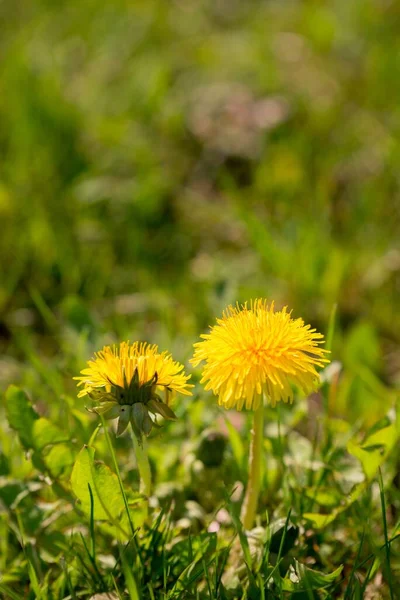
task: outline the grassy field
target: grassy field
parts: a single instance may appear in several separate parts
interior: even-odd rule
[[[400,382],[400,142],[400,8],[395,0],[292,1],[186,0],[84,1],[4,0],[0,4],[0,386],[0,597],[6,600],[126,599],[136,600],[336,598],[396,599],[400,580],[400,508],[398,391]],[[262,483],[255,528],[246,532],[239,517],[247,478],[251,411],[225,411],[200,383],[201,367],[192,367],[193,345],[229,304],[264,297],[279,309],[286,306],[326,336],[332,362],[322,373],[320,390],[307,397],[296,392],[293,405],[265,406]],[[172,406],[178,420],[165,423],[147,438],[153,486],[149,500],[139,491],[139,475],[131,435],[116,437],[114,424],[89,413],[73,381],[96,350],[125,340],[153,342],[184,365],[194,387],[192,397],[177,395]]]

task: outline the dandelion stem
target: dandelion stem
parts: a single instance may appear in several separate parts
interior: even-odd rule
[[[138,441],[135,435],[132,435],[134,447],[140,478],[140,492],[146,496],[150,496],[151,492],[151,474],[150,465],[148,457],[147,439],[143,436],[141,445]]]
[[[264,406],[262,400],[260,406],[254,411],[253,420],[253,425],[251,433],[249,460],[249,471],[247,487],[241,513],[241,518],[244,529],[249,530],[253,527],[255,519],[261,483],[262,463],[263,434],[264,412]]]

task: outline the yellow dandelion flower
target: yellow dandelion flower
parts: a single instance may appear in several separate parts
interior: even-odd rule
[[[190,376],[186,376],[180,363],[176,362],[168,352],[159,353],[157,346],[136,342],[131,345],[126,341],[118,345],[106,346],[100,351],[96,353],[94,358],[88,362],[88,368],[81,371],[81,375],[74,378],[82,388],[77,397],[87,396],[99,404],[92,410],[109,418],[119,418],[118,434],[122,433],[130,422],[135,433],[140,441],[142,434],[149,435],[154,422],[149,413],[162,415],[166,419],[176,419],[169,405],[171,392],[175,392],[186,395],[191,395],[190,388],[194,386],[187,383]],[[165,394],[164,401],[158,393],[163,390]]]
[[[301,318],[293,319],[285,307],[282,311],[275,311],[273,301],[269,307],[266,300],[257,299],[249,304],[229,306],[208,334],[201,335],[204,341],[196,343],[194,356],[191,361],[194,366],[205,360],[201,383],[206,383],[205,389],[213,391],[218,397],[219,404],[228,409],[235,408],[239,410],[243,408],[257,410],[261,403],[263,397],[274,406],[278,401],[291,402],[293,398],[292,384],[301,388],[305,394],[313,390],[320,379],[315,367],[320,367],[329,361],[325,356],[327,351],[319,347],[323,340],[323,336],[304,322]]]

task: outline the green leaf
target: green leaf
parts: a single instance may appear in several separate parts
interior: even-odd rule
[[[342,502],[343,496],[338,490],[331,488],[317,488],[311,487],[305,489],[305,496],[310,499],[314,501],[321,506],[332,507],[338,506]]]
[[[290,570],[289,574],[282,581],[282,591],[293,592],[297,592],[317,590],[323,589],[332,585],[342,572],[343,567],[342,565],[330,574],[325,574],[319,571],[311,569],[300,563],[294,558],[294,563]]]
[[[26,393],[18,387],[11,385],[6,392],[6,398],[7,416],[10,427],[17,431],[22,446],[26,449],[34,449],[40,451],[48,445],[58,443],[69,441],[69,435],[51,422],[50,420],[40,417],[33,407]]]
[[[328,514],[310,513],[304,513],[303,516],[306,519],[312,522],[312,526],[317,529],[322,529],[331,523],[337,516],[336,512]]]
[[[69,441],[69,435],[63,431],[46,418],[38,418],[33,424],[33,442],[35,449],[40,450],[48,445],[58,443]]]
[[[379,468],[384,462],[394,447],[398,439],[398,432],[395,423],[388,424],[388,419],[384,419],[377,424],[373,426],[363,443],[357,442],[354,438],[348,442],[347,447],[348,452],[360,460],[362,466],[367,480],[370,481],[374,478]]]
[[[45,457],[45,464],[52,477],[57,478],[62,478],[67,476],[70,472],[72,465],[74,464],[75,454],[70,444],[57,444],[51,448]]]
[[[39,416],[33,408],[29,399],[26,393],[18,387],[11,385],[6,392],[6,403],[7,417],[10,427],[17,431],[22,446],[26,449],[35,448],[34,425],[39,418]]]
[[[154,413],[161,415],[164,419],[169,420],[178,420],[175,414],[169,406],[161,400],[151,399],[148,403],[148,408]]]
[[[334,509],[329,514],[309,513],[304,513],[303,516],[306,519],[312,522],[312,526],[317,529],[322,529],[331,523],[354,502],[363,494],[366,488],[367,484],[363,482],[353,487],[351,493],[346,497],[346,501],[342,504]]]
[[[85,513],[91,515],[91,500],[89,490],[89,484],[92,490],[94,505],[94,518],[100,520],[114,520],[119,516],[124,508],[124,504],[117,477],[104,463],[94,460],[95,449],[84,445],[75,462],[71,476],[71,482],[72,490],[80,501],[80,506]]]
[[[25,488],[24,484],[20,481],[15,479],[8,479],[4,477],[0,477],[0,501],[7,507],[11,507],[11,506],[19,495],[23,492]]]

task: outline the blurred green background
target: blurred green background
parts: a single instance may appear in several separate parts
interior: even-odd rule
[[[99,345],[118,339],[146,339],[172,351],[178,360],[187,361],[197,338],[227,304],[262,296],[294,309],[294,313],[326,333],[334,304],[338,305],[333,357],[342,361],[347,371],[333,410],[374,419],[387,410],[400,379],[400,320],[398,316],[400,280],[400,209],[399,192],[400,150],[399,3],[388,0],[317,1],[159,0],[127,2],[7,0],[0,3],[0,254],[0,304],[1,386],[18,381],[29,387],[45,385],[57,393],[63,376],[70,393],[76,393],[70,378]]]

